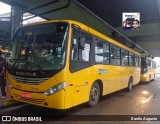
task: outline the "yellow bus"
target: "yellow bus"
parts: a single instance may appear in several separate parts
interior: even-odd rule
[[[140,81],[143,82],[149,82],[155,79],[156,77],[156,62],[151,59],[153,58],[145,57],[141,57],[141,76]]]
[[[101,96],[126,88],[130,91],[134,85],[140,82],[140,54],[137,52],[104,35],[81,23],[69,20],[58,20],[56,21],[49,21],[22,27],[17,30],[14,36],[9,58],[7,72],[7,86],[8,92],[12,98],[18,101],[45,107],[59,109],[67,109],[80,104],[87,102],[89,106],[93,106],[97,104]]]

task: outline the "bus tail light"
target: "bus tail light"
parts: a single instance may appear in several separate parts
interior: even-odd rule
[[[47,96],[49,96],[59,91],[65,87],[67,85],[66,82],[62,82],[64,83],[61,83],[57,85],[50,88],[46,91],[43,93]]]

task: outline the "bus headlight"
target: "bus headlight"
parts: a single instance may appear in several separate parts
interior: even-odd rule
[[[47,96],[49,96],[59,91],[65,87],[67,85],[66,82],[62,82],[64,83],[61,83],[57,85],[50,88],[46,91],[43,93]]]

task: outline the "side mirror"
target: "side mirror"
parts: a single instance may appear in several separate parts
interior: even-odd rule
[[[85,45],[85,37],[81,38],[80,37],[79,43],[79,47],[80,49],[84,49]]]

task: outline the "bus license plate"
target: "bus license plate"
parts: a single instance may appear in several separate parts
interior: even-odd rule
[[[21,92],[21,97],[26,98],[32,98],[32,95],[29,93],[27,93],[23,92],[22,94]]]

